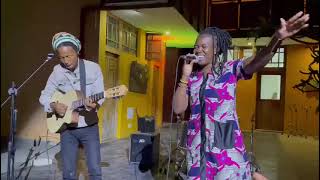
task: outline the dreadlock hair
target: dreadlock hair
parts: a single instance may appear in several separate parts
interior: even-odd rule
[[[229,33],[223,30],[216,27],[209,27],[200,32],[199,36],[204,35],[210,35],[212,36],[213,44],[216,36],[216,44],[213,45],[213,47],[217,46],[216,49],[216,54],[214,54],[216,60],[214,61],[212,61],[212,71],[221,76],[224,63],[227,61],[227,57],[228,49],[231,45],[232,41],[232,39]],[[217,62],[219,64],[217,64],[219,68],[219,69],[216,69],[215,66]],[[222,60],[220,60],[219,56],[221,55],[222,53]]]

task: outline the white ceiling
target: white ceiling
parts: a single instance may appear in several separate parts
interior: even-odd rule
[[[160,8],[152,8],[132,10],[116,10],[110,11],[112,14],[133,25],[138,28],[142,29],[147,32],[158,33],[163,35],[167,32],[170,32],[170,37],[173,40],[168,40],[166,46],[168,47],[191,48],[193,47],[198,33],[184,18],[174,7],[164,7]],[[232,38],[232,46],[252,46],[247,43],[253,43],[254,38]],[[270,41],[270,37],[262,37],[256,40],[256,46],[265,46]],[[283,42],[283,45],[301,44],[297,42],[289,39],[288,39]],[[317,42],[309,38],[302,38],[300,39],[309,42]]]
[[[147,32],[151,32],[156,33],[165,34],[165,32],[170,32],[170,37],[175,38],[172,40],[167,40],[167,47],[178,45],[181,47],[193,47],[194,42],[198,33],[184,18],[175,8],[171,7],[164,7],[162,8],[153,8],[133,10],[116,10],[110,11],[112,14],[133,25],[146,31]]]

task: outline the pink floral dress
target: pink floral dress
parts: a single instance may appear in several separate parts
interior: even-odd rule
[[[188,122],[188,136],[187,141],[188,155],[187,153],[188,177],[189,180],[214,180],[244,180],[251,179],[250,166],[247,157],[243,140],[243,136],[239,127],[238,119],[236,111],[236,85],[238,80],[243,79],[250,79],[251,75],[246,75],[243,70],[243,61],[239,60],[225,62],[221,76],[209,72],[206,78],[201,72],[195,74],[189,78],[188,87],[188,93],[190,96],[191,116]]]

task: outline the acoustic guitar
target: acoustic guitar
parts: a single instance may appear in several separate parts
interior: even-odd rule
[[[55,113],[48,113],[47,116],[47,127],[50,133],[57,133],[64,123],[68,124],[72,123],[72,112],[75,110],[83,108],[85,103],[85,98],[83,98],[82,93],[79,91],[70,91],[66,93],[63,93],[59,91],[56,91],[52,97],[52,99],[51,97],[52,102],[57,102],[65,104],[67,106],[67,110],[63,116],[61,116]],[[103,92],[92,95],[87,98],[89,98],[94,102],[96,102],[101,99],[106,98],[119,98],[127,94],[128,90],[126,86],[125,85],[121,85],[111,88],[110,88]]]

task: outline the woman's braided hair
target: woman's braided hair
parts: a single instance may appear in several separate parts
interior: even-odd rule
[[[213,41],[215,36],[216,38],[217,43],[213,45],[216,46],[217,53],[215,56],[216,61],[212,61],[212,70],[216,73],[220,75],[221,75],[223,66],[226,61],[227,61],[227,57],[228,49],[231,45],[232,41],[232,39],[229,33],[223,30],[216,27],[209,27],[201,31],[199,35],[211,35],[212,37],[212,39]],[[219,69],[216,69],[216,63],[218,63],[218,65]],[[222,53],[222,60],[220,60],[219,55],[221,55]]]

